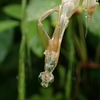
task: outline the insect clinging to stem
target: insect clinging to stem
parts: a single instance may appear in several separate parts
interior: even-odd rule
[[[45,49],[45,53],[44,51],[45,57],[45,64],[44,69],[45,71],[40,73],[39,77],[41,80],[41,85],[44,87],[48,87],[49,83],[52,83],[54,79],[54,77],[52,73],[55,68],[57,65],[58,60],[60,51],[60,48],[64,32],[68,25],[69,21],[69,20],[72,15],[76,10],[79,4],[80,0],[62,0],[62,4],[57,7],[56,7],[53,9],[51,9],[46,12],[42,15],[38,21],[38,26],[39,32],[43,45]],[[54,12],[58,12],[58,17],[57,24],[54,31],[52,38],[51,39],[45,30],[43,26],[42,21],[52,13]]]

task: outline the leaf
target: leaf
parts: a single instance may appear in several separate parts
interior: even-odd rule
[[[27,20],[29,21],[38,20],[42,14],[48,10],[53,8],[59,5],[57,4],[60,4],[60,0],[31,0],[27,8]]]
[[[0,32],[2,32],[15,27],[19,25],[19,22],[18,21],[10,20],[3,20],[5,21],[0,21]]]
[[[59,93],[53,94],[53,90],[50,86],[49,88],[42,88],[40,89],[41,95],[38,95],[36,94],[30,97],[28,100],[61,100],[62,96],[62,94],[58,92]]]
[[[97,8],[93,15],[92,20],[89,25],[89,29],[93,34],[98,36],[100,39],[100,23],[98,23],[100,20],[100,7],[98,7],[98,10]]]
[[[52,88],[45,88],[47,89],[41,88],[40,93],[41,91],[42,96],[40,95],[34,94],[36,95],[31,96],[28,100],[55,100],[53,96],[52,97],[52,92],[53,92]]]
[[[55,13],[51,14],[51,16],[52,26],[54,26],[55,27],[57,23],[58,15],[58,13]]]
[[[28,100],[43,100],[39,95],[35,94],[36,95],[31,96]]]
[[[1,73],[5,74],[9,73],[13,70],[16,70],[18,68],[15,66],[18,66],[18,62],[19,52],[19,44],[16,44],[12,46],[12,49],[10,49],[8,54],[6,58],[1,66],[0,70],[1,72]],[[13,60],[13,61],[12,62],[12,60]]]
[[[50,87],[48,88],[44,89],[46,88],[41,88],[40,92],[41,92],[44,97],[48,99],[49,98],[51,98],[53,94],[51,93],[53,93],[53,89]],[[48,93],[48,94],[47,95],[47,93]]]
[[[37,29],[38,25],[37,27],[38,23],[35,21],[30,21],[32,22],[28,22],[28,32],[27,36],[29,43],[29,45],[31,49],[33,52],[34,53],[39,57],[43,57],[43,54],[44,50],[40,36],[38,32],[38,27]],[[49,25],[50,25],[48,21],[49,20],[44,20],[43,23],[46,31],[49,31]]]
[[[62,94],[60,91],[59,93],[57,93],[54,100],[62,100],[63,95]]]
[[[43,56],[43,52],[44,50],[39,36],[37,26],[37,22],[33,21],[34,22],[29,22],[28,24],[28,28],[29,32],[28,30],[28,36],[27,34],[29,41],[28,39],[30,47],[34,54],[35,53],[38,57],[42,57]]]
[[[88,27],[90,32],[95,35],[99,37],[100,39],[100,22],[99,24],[100,18],[100,6],[98,6],[95,12],[94,12],[91,20],[89,20],[88,24],[89,26]],[[83,20],[85,25],[86,25],[86,21],[85,16],[86,16],[84,12],[83,14]]]
[[[12,43],[13,37],[13,30],[8,30],[2,33],[0,33],[0,63],[2,63],[3,62],[5,58],[8,53]]]
[[[17,19],[21,19],[21,5],[17,4],[14,4],[6,6],[3,8],[4,13],[5,13],[10,16]]]
[[[100,18],[100,7],[99,5],[93,14],[91,20],[88,19],[88,23],[87,28],[88,26],[88,32],[87,37],[86,40],[87,38],[88,47],[93,50],[95,51],[98,45],[100,38],[100,22],[99,24]],[[86,17],[85,19],[86,14],[84,12],[83,15],[83,22],[86,27]],[[92,54],[92,53],[91,52],[91,54]]]

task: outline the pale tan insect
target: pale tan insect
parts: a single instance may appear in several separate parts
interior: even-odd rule
[[[58,60],[60,51],[60,48],[63,36],[65,30],[68,25],[69,19],[75,11],[76,10],[80,0],[62,0],[62,4],[57,7],[53,9],[51,9],[46,12],[42,15],[38,21],[38,27],[40,36],[45,49],[45,53],[44,51],[45,57],[45,64],[44,69],[45,71],[40,73],[39,78],[42,80],[41,85],[44,87],[48,87],[49,83],[52,83],[54,79],[54,77],[52,73],[55,68],[57,65]],[[46,17],[52,13],[54,12],[58,12],[58,18],[56,27],[53,34],[52,38],[49,37],[44,28],[42,23],[41,23]]]

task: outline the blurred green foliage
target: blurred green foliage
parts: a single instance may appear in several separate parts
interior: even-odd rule
[[[87,27],[86,25],[86,17],[87,15],[85,11],[73,16],[70,20],[69,26],[66,30],[62,43],[60,56],[59,60],[58,65],[54,72],[55,80],[53,84],[48,88],[46,89],[41,87],[38,81],[38,76],[41,71],[43,71],[44,59],[44,54],[43,56],[44,49],[41,42],[38,32],[37,25],[37,21],[44,12],[59,5],[61,2],[61,0],[31,0],[27,2],[25,21],[25,25],[27,33],[25,36],[26,36],[25,62],[25,83],[26,93],[25,100],[91,100],[100,100],[100,22],[99,24],[100,18],[100,6],[98,6],[92,17],[92,20],[88,20],[88,25]],[[21,41],[22,36],[21,32],[21,25],[22,21],[21,20],[22,16],[21,9],[22,4],[21,4],[20,0],[0,0],[0,100],[17,100],[18,96],[18,79],[19,81],[18,72],[18,62],[20,58],[19,57],[19,49]],[[57,16],[55,12],[54,14],[50,15],[47,19],[43,21],[44,26],[47,32],[51,35],[55,27],[56,23]],[[88,33],[86,38],[84,37],[86,32],[86,26],[88,31]]]

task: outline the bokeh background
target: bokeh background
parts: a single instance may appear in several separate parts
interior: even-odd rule
[[[61,3],[61,0],[28,0],[27,5],[25,11],[25,29],[22,29],[26,31],[25,38],[26,36],[25,44],[25,48],[21,51],[24,51],[25,77],[25,83],[24,81],[25,89],[25,100],[100,100],[100,5],[98,6],[91,19],[89,17],[85,10],[84,12],[81,5],[78,7],[77,11],[71,18],[68,27],[65,32],[64,37],[62,42],[60,55],[57,67],[56,68],[53,73],[55,77],[55,79],[51,86],[47,88],[43,88],[40,84],[38,80],[38,76],[40,72],[44,71],[44,53],[43,55],[44,50],[43,46],[41,42],[40,37],[38,33],[37,22],[41,15],[46,11],[57,6]],[[21,44],[22,36],[22,31],[21,27],[22,23],[22,12],[21,14],[22,2],[19,0],[0,0],[0,100],[17,100],[18,98],[19,93],[18,95],[19,70],[19,62],[21,58],[21,53],[19,54]],[[57,15],[57,13],[53,13],[55,14],[51,14],[48,18],[43,21],[44,27],[51,37],[52,36],[54,29],[56,25]]]

